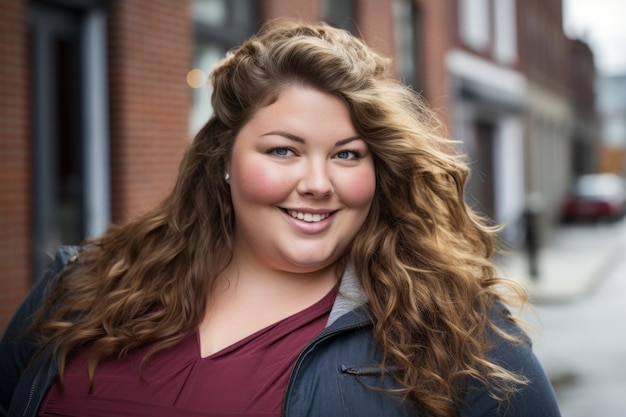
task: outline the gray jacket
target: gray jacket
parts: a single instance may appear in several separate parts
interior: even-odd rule
[[[352,272],[348,270],[342,279],[341,286],[326,328],[301,351],[292,371],[285,396],[282,415],[291,417],[310,416],[328,417],[369,416],[422,416],[418,405],[377,388],[382,388],[380,363],[382,356],[372,337],[372,322],[364,307],[366,300]],[[56,367],[49,353],[45,353],[28,366],[38,350],[31,336],[22,334],[31,314],[39,305],[47,289],[61,270],[77,252],[76,247],[61,247],[50,269],[34,287],[13,318],[0,343],[0,416],[36,416],[40,406],[57,373]],[[491,333],[492,345],[490,359],[524,376],[531,382],[519,390],[504,406],[493,399],[482,384],[471,380],[459,416],[553,417],[560,416],[554,393],[545,373],[532,351],[530,343],[513,344]],[[505,307],[499,304],[491,310],[491,319],[508,334],[522,334],[509,318]],[[383,382],[386,389],[397,387],[397,383],[387,373]],[[391,363],[386,370],[394,369]]]

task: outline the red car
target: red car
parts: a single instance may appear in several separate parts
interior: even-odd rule
[[[579,177],[574,181],[570,190],[566,196],[564,202],[562,209],[562,219],[566,221],[583,220],[588,221],[611,220],[619,220],[626,214],[626,182],[621,177],[611,174],[588,174]]]

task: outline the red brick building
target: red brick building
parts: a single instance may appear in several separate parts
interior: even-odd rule
[[[529,0],[518,2],[518,23],[520,27],[520,49],[521,67],[528,80],[527,107],[525,114],[525,181],[527,191],[541,198],[543,206],[539,224],[544,241],[559,219],[562,200],[573,178],[579,174],[591,172],[597,168],[598,149],[600,144],[595,118],[594,93],[595,69],[592,52],[584,42],[568,39],[563,30],[562,0]]]
[[[25,25],[26,4],[4,0],[0,4],[0,201],[0,265],[3,271],[0,280],[0,328],[4,329],[5,323],[23,296],[30,283],[31,266],[29,261],[30,251],[30,228],[31,198],[29,185],[31,181],[30,160],[31,147],[29,142],[28,97],[27,54],[26,39],[27,29]]]
[[[171,188],[184,147],[210,113],[209,88],[191,88],[186,77],[193,68],[207,73],[224,52],[252,34],[263,21],[277,17],[292,17],[314,21],[324,20],[352,31],[383,54],[396,57],[396,75],[422,94],[439,113],[450,135],[462,140],[485,181],[474,181],[470,188],[480,207],[499,222],[511,222],[521,211],[526,186],[523,141],[528,137],[520,118],[526,116],[527,76],[545,84],[526,57],[527,19],[527,2],[542,19],[550,13],[552,36],[562,39],[556,12],[561,0],[550,0],[550,10],[540,7],[541,1],[485,0],[0,0],[0,269],[0,332],[42,269],[48,256],[60,243],[74,244],[101,233],[112,222],[123,222],[157,203]],[[558,49],[559,57],[567,57],[567,51]]]
[[[198,93],[185,83],[187,73],[203,56],[220,55],[255,31],[263,20],[281,16],[291,16],[309,20],[318,20],[331,16],[340,24],[358,26],[363,36],[385,54],[394,52],[391,1],[347,1],[339,7],[330,2],[302,0],[232,1],[106,0],[0,0],[0,156],[0,266],[3,272],[0,278],[0,331],[4,326],[57,246],[62,243],[74,244],[102,232],[110,222],[124,222],[159,201],[173,185],[182,153],[194,130],[189,116],[205,120],[209,112],[199,108]]]
[[[109,221],[122,221],[138,213],[161,198],[172,184],[183,149],[188,139],[188,114],[191,95],[183,81],[188,70],[193,43],[193,27],[189,2],[153,1],[78,1],[72,2],[1,0],[0,5],[0,44],[2,48],[0,70],[0,249],[0,329],[4,329],[8,319],[42,268],[45,254],[52,252],[58,243],[75,243],[101,232]]]
[[[601,144],[602,138],[600,133],[599,116],[597,110],[596,90],[595,86],[597,74],[595,66],[593,53],[588,44],[582,41],[574,39],[570,40],[569,67],[570,75],[568,84],[569,100],[571,105],[573,122],[572,131],[572,156],[571,160],[572,176],[576,176],[599,171],[601,162]]]

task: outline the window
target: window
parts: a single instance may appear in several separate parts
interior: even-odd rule
[[[32,111],[33,195],[32,218],[35,253],[34,276],[39,277],[49,262],[49,256],[61,244],[79,244],[87,238],[94,238],[104,231],[110,222],[108,111],[106,45],[106,12],[98,2],[30,1],[29,6],[29,38]]]
[[[494,2],[494,15],[495,33],[494,42],[495,40],[494,50],[495,58],[499,61],[506,64],[513,64],[517,59],[517,33],[515,4],[515,0],[498,0]]]
[[[323,5],[324,21],[336,27],[342,28],[356,34],[355,15],[355,8],[353,0],[343,0],[339,1],[335,0],[324,0]]]
[[[618,117],[609,117],[604,123],[603,128],[602,126],[603,134],[604,144],[609,147],[622,147],[626,146],[626,118]]]
[[[490,36],[489,0],[459,0],[459,28],[462,41],[467,45],[476,50],[481,51],[485,50],[489,46]]]
[[[217,63],[228,50],[242,42],[255,32],[257,23],[257,0],[194,0],[193,5],[193,17],[195,24],[195,34],[196,40],[192,67],[187,76],[187,83],[193,90],[193,102],[190,114],[190,132],[193,136],[207,121],[212,113],[210,98],[209,74]]]
[[[421,74],[422,70],[421,51],[420,45],[421,37],[421,19],[413,0],[394,0],[393,4],[395,39],[396,52],[395,50],[397,69],[404,83],[412,87],[416,91],[421,92],[422,88]]]

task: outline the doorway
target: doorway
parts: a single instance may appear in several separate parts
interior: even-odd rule
[[[34,267],[35,276],[39,276],[60,244],[77,244],[94,235],[95,226],[108,223],[109,216],[108,131],[108,119],[106,85],[106,60],[100,59],[106,52],[104,11],[96,1],[53,1],[34,0],[29,3],[28,29],[31,87],[31,122],[32,164]],[[94,211],[94,202],[98,208]]]
[[[474,149],[471,166],[472,172],[468,186],[469,193],[468,200],[474,207],[474,209],[493,220],[495,217],[494,178],[494,141],[495,127],[493,123],[481,121],[476,121],[473,126],[474,134]]]

